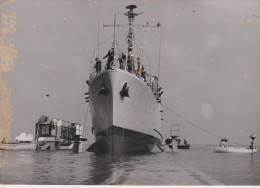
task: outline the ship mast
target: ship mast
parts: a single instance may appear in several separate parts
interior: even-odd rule
[[[129,5],[125,8],[130,10],[124,15],[128,17],[128,21],[129,29],[127,37],[128,49],[128,56],[130,56],[130,58],[133,53],[133,33],[134,35],[133,31],[134,21],[135,16],[137,16],[143,13],[136,13],[135,14],[134,9],[138,7],[135,5]]]

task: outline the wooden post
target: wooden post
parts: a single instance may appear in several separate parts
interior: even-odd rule
[[[40,149],[39,148],[39,125],[37,122],[36,127],[36,150]]]
[[[80,136],[79,135],[75,135],[74,140],[73,149],[72,147],[72,152],[77,153],[78,153],[79,149],[79,144]]]

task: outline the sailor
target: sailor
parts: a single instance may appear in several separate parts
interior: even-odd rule
[[[142,64],[141,72],[141,76],[144,80],[146,83],[146,72]]]
[[[184,140],[184,145],[188,145],[188,144],[185,138]]]
[[[178,137],[176,137],[177,145],[180,145],[181,141],[182,140]]]
[[[112,45],[112,47],[108,52],[106,56],[102,58],[104,59],[108,57],[107,64],[107,69],[111,69],[111,63],[114,59],[114,48]]]
[[[126,64],[125,66],[126,62],[126,56],[122,51],[122,57],[123,63],[123,67],[126,68]]]
[[[220,147],[225,147],[225,141],[222,139],[220,142],[219,148]]]
[[[137,64],[136,75],[139,76],[140,74],[140,58],[141,57],[137,56]]]
[[[124,65],[122,64],[124,64],[122,55],[120,55],[119,59],[118,57],[119,64],[119,68],[122,69],[123,69]]]
[[[133,68],[133,62],[131,61],[133,61],[131,57],[130,56],[129,54],[127,61],[128,72],[132,72]]]
[[[122,51],[122,58],[125,63],[126,60],[126,56]]]
[[[97,73],[101,72],[101,60],[100,62],[99,58],[94,59],[96,60],[95,66],[96,72]]]

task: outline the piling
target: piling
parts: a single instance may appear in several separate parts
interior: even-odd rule
[[[72,150],[73,153],[78,153],[79,151],[79,144],[80,136],[79,135],[75,135],[74,142]]]

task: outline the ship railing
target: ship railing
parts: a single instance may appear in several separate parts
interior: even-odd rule
[[[101,69],[102,70],[98,71],[94,63],[94,67],[93,65],[90,75],[90,80],[94,79],[95,77],[101,73],[106,70],[114,70],[118,69],[123,70],[136,75],[137,77],[141,78],[141,72],[139,67],[135,65],[136,63],[132,60],[131,66],[129,65],[128,64],[127,60],[124,60],[120,59],[120,54],[115,54],[114,60],[110,62],[109,66],[108,63],[108,61],[102,62]]]
[[[133,60],[130,68],[126,60],[120,62],[119,58],[115,58],[113,61],[112,60],[108,66],[108,64],[107,60],[106,63],[101,63],[104,65],[100,67],[102,68],[101,69],[98,73],[94,65],[90,75],[90,80],[92,80],[96,77],[101,73],[107,70],[114,70],[118,69],[123,70],[135,75],[140,79],[150,88],[152,92],[155,96],[158,101],[162,100],[161,99],[161,94],[159,94],[158,89],[159,88],[158,83],[158,78],[149,74],[145,73],[145,76],[141,76],[141,72],[138,67],[134,61]],[[118,55],[117,53],[116,55]]]

